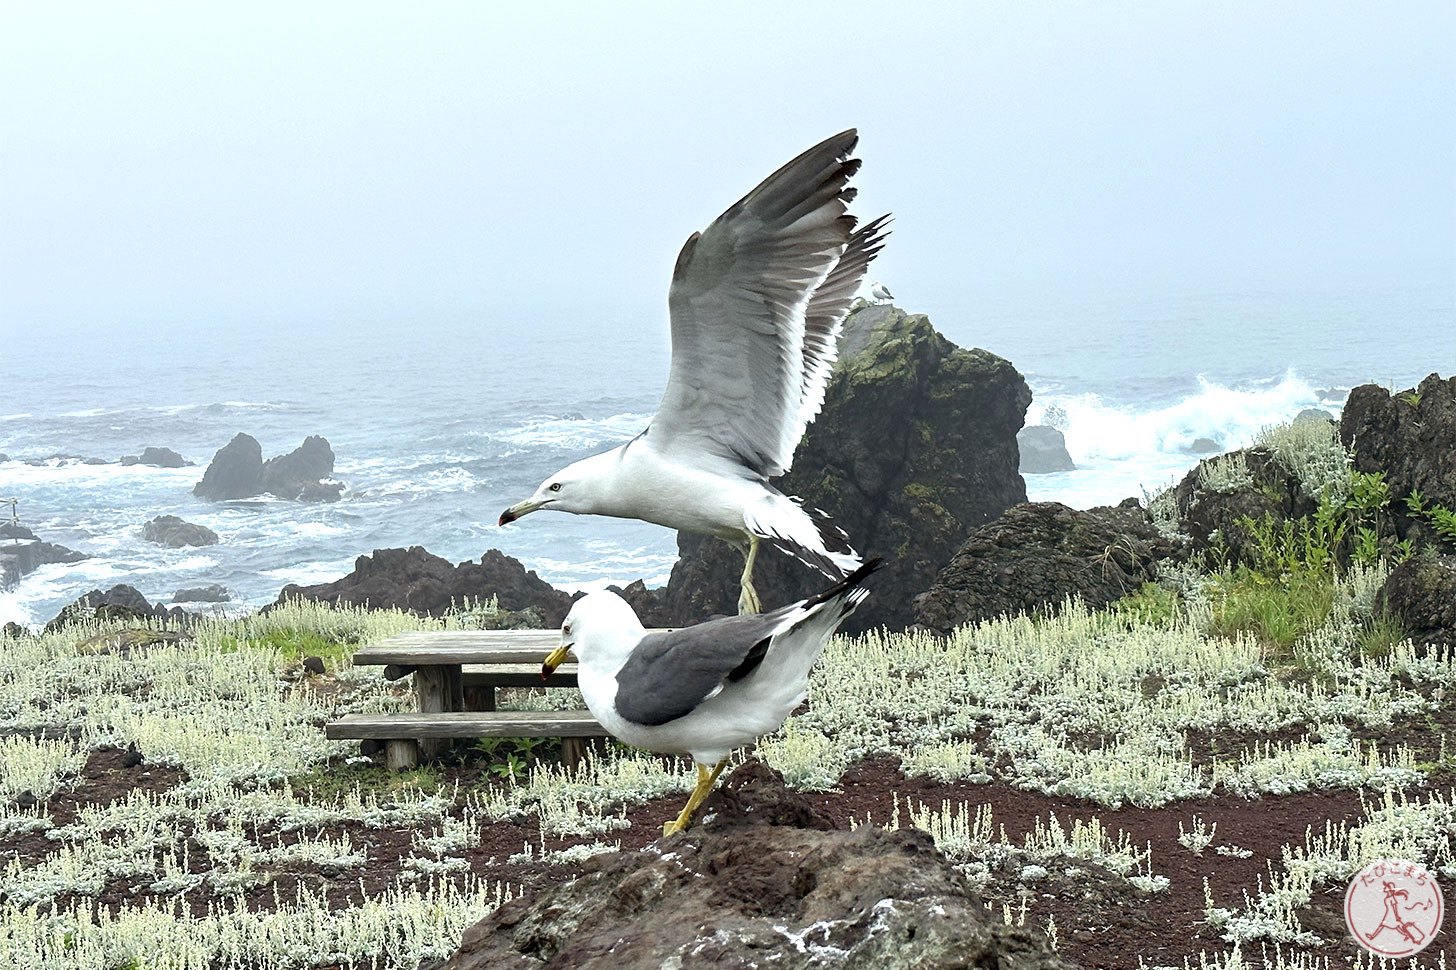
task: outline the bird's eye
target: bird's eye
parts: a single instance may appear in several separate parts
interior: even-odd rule
[[[549,486],[549,490],[553,492],[559,492],[563,485],[559,482],[555,482]]]

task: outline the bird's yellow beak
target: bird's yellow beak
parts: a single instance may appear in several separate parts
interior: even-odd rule
[[[570,649],[574,644],[570,642],[563,642],[560,646],[549,654],[543,662],[541,673],[542,681],[547,680],[560,664],[566,661]]]
[[[533,499],[528,499],[510,507],[501,513],[498,522],[498,526],[503,526],[518,519],[523,516],[539,509],[547,503]]]

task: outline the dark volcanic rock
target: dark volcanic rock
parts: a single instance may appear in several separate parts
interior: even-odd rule
[[[232,594],[227,588],[219,584],[210,584],[203,587],[185,588],[177,590],[172,597],[172,603],[197,602],[227,602],[232,600]]]
[[[196,497],[217,501],[221,501],[253,497],[262,493],[262,472],[263,464],[261,448],[257,440],[244,433],[239,433],[226,445],[216,453],[204,472],[203,477],[192,490]]]
[[[309,436],[298,449],[285,455],[269,459],[262,467],[262,486],[264,490],[281,498],[313,502],[337,502],[344,485],[331,480],[335,457],[329,442],[321,436]]]
[[[1213,543],[1213,533],[1217,531],[1229,559],[1234,562],[1251,562],[1252,536],[1241,520],[1246,517],[1258,523],[1268,516],[1278,522],[1312,515],[1318,506],[1317,500],[1305,493],[1299,479],[1263,447],[1252,447],[1199,462],[1173,490],[1181,529],[1191,537],[1195,548],[1207,550]],[[1241,459],[1249,473],[1249,481],[1233,489],[1223,490],[1208,487],[1202,471],[1213,462]]]
[[[42,541],[29,529],[14,522],[0,523],[0,589],[6,589],[18,582],[25,575],[41,565],[54,564],[70,564],[91,558],[87,555],[60,545]]]
[[[476,563],[467,561],[456,565],[417,546],[406,549],[376,549],[372,556],[358,556],[353,573],[333,583],[304,587],[291,584],[282,589],[277,603],[297,598],[378,608],[396,608],[437,617],[470,601],[485,600],[495,595],[502,609],[512,611],[538,610],[547,627],[562,623],[573,599],[540,579],[534,571],[527,572],[520,562],[492,548]]]
[[[143,527],[142,534],[144,539],[167,547],[204,546],[216,544],[219,540],[217,534],[207,527],[187,522],[178,517],[170,515],[162,515],[147,522]]]
[[[1417,388],[1392,395],[1378,385],[1368,384],[1352,389],[1342,413],[1340,429],[1341,442],[1352,452],[1355,468],[1363,472],[1382,472],[1390,487],[1398,531],[1405,537],[1411,523],[1402,500],[1417,488],[1430,504],[1439,504],[1456,511],[1456,376],[1445,380],[1432,373]]]
[[[1157,576],[1157,560],[1172,554],[1172,543],[1160,535],[1134,500],[1119,506],[1077,511],[1059,503],[1026,503],[1010,509],[1000,519],[974,530],[929,590],[914,599],[916,622],[928,629],[945,634],[965,623],[997,616],[1059,607],[1068,595],[1076,594],[1091,607],[1100,607],[1134,591]]]
[[[140,464],[168,468],[179,468],[193,465],[178,453],[168,448],[146,447],[139,456],[126,456],[120,459],[120,463],[125,466]]]
[[[1390,574],[1377,596],[1376,608],[1397,619],[1406,635],[1418,643],[1456,646],[1456,558],[1448,556],[1425,557],[1416,556],[1398,565]]]
[[[863,555],[883,555],[887,565],[870,583],[876,593],[846,622],[845,632],[854,633],[878,626],[902,629],[912,621],[910,596],[927,588],[971,528],[993,519],[1010,506],[1025,500],[1025,484],[1019,473],[1016,437],[1031,399],[1026,382],[1009,362],[987,351],[960,349],[935,331],[927,317],[887,306],[868,306],[850,313],[841,341],[840,358],[826,392],[825,405],[798,448],[791,471],[775,482],[779,489],[829,513]],[[679,560],[672,572],[659,622],[681,625],[736,611],[743,554],[720,540],[679,533]],[[800,563],[765,546],[759,554],[754,581],[767,610],[822,589],[829,581]]]
[[[118,619],[141,621],[153,619],[187,623],[192,619],[184,610],[175,607],[170,610],[152,604],[135,588],[126,584],[119,584],[105,591],[93,590],[65,608],[44,627],[47,632],[52,632],[80,619],[92,618],[113,620]]]
[[[1020,457],[1019,470],[1022,475],[1051,473],[1074,470],[1076,466],[1067,450],[1063,433],[1054,427],[1038,425],[1023,428],[1017,434]]]
[[[879,970],[996,967],[1008,970],[1066,967],[1027,927],[1008,927],[972,893],[965,879],[935,847],[930,835],[910,828],[893,832],[867,825],[852,831],[832,831],[807,801],[755,761],[736,770],[703,807],[703,824],[635,852],[609,854],[588,860],[580,877],[509,902],[467,930],[458,951],[434,970],[521,970],[546,967],[579,970],[658,970],[663,967],[828,966],[850,970]]]
[[[195,496],[216,501],[246,498],[268,493],[290,500],[326,502],[338,501],[344,485],[331,479],[335,457],[327,440],[320,436],[310,436],[293,452],[263,461],[260,444],[248,434],[238,433],[232,441],[217,452],[193,491]]]

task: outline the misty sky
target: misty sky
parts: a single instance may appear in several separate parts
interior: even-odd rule
[[[910,308],[948,307],[1025,292],[1342,285],[1358,278],[1456,292],[1456,3],[1078,3],[916,4],[822,3],[115,4],[5,3],[0,28],[0,332],[65,335],[169,324],[193,327],[497,318],[608,304],[665,320],[666,282],[681,242],[789,157],[842,127],[861,128],[860,215],[894,210],[897,230],[876,271]]]

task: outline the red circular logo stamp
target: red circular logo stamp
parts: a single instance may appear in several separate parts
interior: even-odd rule
[[[1444,899],[1434,876],[1421,864],[1400,860],[1378,860],[1365,866],[1353,878],[1346,893],[1344,912],[1347,926],[1355,940],[1368,951],[1383,957],[1408,957],[1424,949],[1439,931],[1444,911]]]

